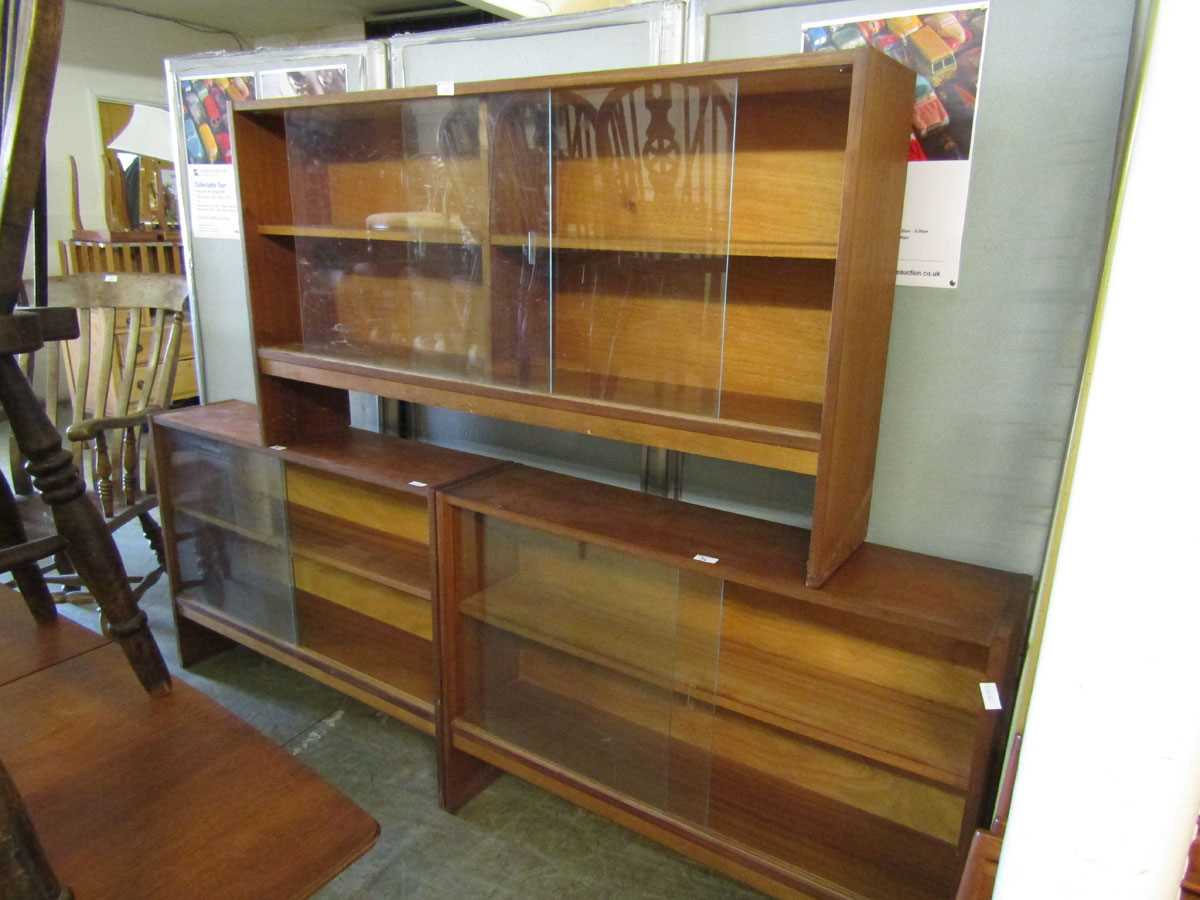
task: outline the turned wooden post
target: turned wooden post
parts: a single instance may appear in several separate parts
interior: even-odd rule
[[[151,694],[164,694],[170,691],[170,676],[148,626],[145,614],[138,608],[117,548],[98,510],[86,496],[86,485],[73,463],[71,453],[63,449],[61,437],[45,415],[13,355],[0,355],[0,398],[34,484],[50,508],[59,534],[65,539],[72,564],[99,605],[110,625],[110,633],[118,640],[143,686]]]
[[[0,760],[0,884],[5,900],[71,900],[73,893],[60,884],[51,867],[14,783]]]

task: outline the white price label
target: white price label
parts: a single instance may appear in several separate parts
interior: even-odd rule
[[[117,283],[119,279],[118,275],[114,274],[105,274],[103,278],[104,282],[109,283]]]
[[[271,445],[270,448],[275,451],[283,451],[287,450],[286,445]]]
[[[436,83],[436,92],[438,96],[454,96],[455,92],[455,83],[452,81],[442,81]]]
[[[979,683],[981,695],[985,710],[993,711],[1002,709],[1002,704],[997,685],[991,682]]]
[[[702,554],[695,554],[693,559],[700,562],[708,564],[715,564],[719,562],[719,558]]]
[[[423,488],[427,487],[427,483],[422,481],[414,480],[407,483],[411,486],[418,488]]]

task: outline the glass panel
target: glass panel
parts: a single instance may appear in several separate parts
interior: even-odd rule
[[[546,387],[546,309],[548,262],[535,248],[546,245],[547,96],[539,94],[444,98],[295,110],[286,115],[293,222],[284,232],[295,235],[304,350],[393,369],[462,380],[540,388]],[[490,236],[494,227],[502,232],[495,250]]]
[[[718,416],[729,243],[737,85],[736,79],[695,79],[684,81],[657,81],[553,94],[554,131],[553,192],[553,391],[654,409]]]
[[[491,294],[492,383],[543,390],[549,388],[549,212],[550,170],[549,135],[550,100],[547,91],[492,95],[486,98],[490,160],[491,243],[488,274]]]
[[[468,683],[465,718],[496,736],[635,799],[701,823],[707,820],[713,695],[715,691],[722,591],[721,582],[602,547],[467,513],[459,513],[461,552],[458,567]]]
[[[296,631],[283,504],[282,472],[278,461],[268,456],[183,434],[172,434],[170,455],[173,520],[177,543],[181,588],[192,599],[252,627],[288,641],[295,641]]]

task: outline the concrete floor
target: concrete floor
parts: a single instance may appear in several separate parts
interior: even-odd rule
[[[381,836],[374,848],[316,895],[323,900],[338,898],[656,898],[667,900],[752,897],[756,894],[632,833],[512,777],[502,776],[456,815],[445,814],[437,806],[434,744],[432,739],[279,664],[238,647],[185,672],[179,665],[165,577],[142,600],[153,630],[174,676],[201,690],[281,745],[349,796],[381,824]],[[129,573],[147,572],[154,560],[135,521],[118,532],[118,544]],[[64,615],[91,628],[99,627],[93,608],[63,606]],[[0,424],[0,446],[7,446],[7,428]]]

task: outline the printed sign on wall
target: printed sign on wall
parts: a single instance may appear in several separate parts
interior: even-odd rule
[[[806,23],[803,27],[804,51],[813,52],[854,49],[868,44],[917,72],[897,285],[957,288],[970,170],[970,163],[987,13],[986,3],[926,9],[887,17]]]
[[[231,131],[232,101],[254,99],[254,76],[249,74],[184,79],[180,80],[180,96],[183,121],[189,195],[189,223],[193,237],[201,238],[238,239],[240,235],[237,194],[232,163]]]

